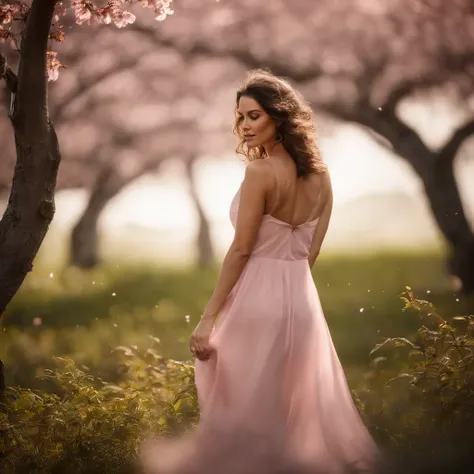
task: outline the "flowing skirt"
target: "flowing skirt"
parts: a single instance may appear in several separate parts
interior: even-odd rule
[[[200,408],[200,421],[197,430],[186,437],[186,449],[182,449],[177,468],[168,472],[190,473],[258,474],[282,472],[335,474],[353,472],[372,472],[379,458],[379,453],[354,404],[344,373],[333,344],[307,260],[292,261],[252,256],[226,301],[211,337],[215,352],[209,361],[196,361],[195,376]],[[165,472],[156,467],[153,473]]]

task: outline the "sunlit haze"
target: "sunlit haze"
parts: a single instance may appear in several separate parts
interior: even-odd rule
[[[403,247],[437,245],[439,237],[424,199],[420,181],[405,162],[384,150],[368,136],[354,126],[340,126],[333,134],[322,141],[321,148],[331,172],[334,194],[334,212],[325,247],[338,249],[373,248],[397,245]],[[188,193],[188,182],[181,162],[170,160],[162,167],[159,175],[147,175],[126,188],[104,211],[100,224],[103,234],[119,241],[131,239],[132,251],[140,252],[144,244],[169,258],[184,256],[183,247],[192,246],[198,226],[198,221],[193,202]],[[221,158],[202,158],[197,167],[196,179],[202,205],[212,226],[212,236],[218,252],[222,255],[231,241],[233,232],[228,216],[230,202],[244,175],[244,165],[240,157],[230,154]],[[87,191],[79,190],[58,192],[55,228],[69,229],[78,218],[87,201]],[[467,205],[473,202],[472,190],[468,185],[473,166],[463,162],[458,178]],[[363,229],[369,220],[371,227],[369,240]],[[377,207],[377,199],[385,195],[384,202]],[[473,221],[472,207],[467,207],[468,214]],[[136,248],[132,245],[137,237]],[[390,215],[390,210],[398,215]]]

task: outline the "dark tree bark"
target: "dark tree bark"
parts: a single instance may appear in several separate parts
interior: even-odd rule
[[[101,263],[98,228],[98,221],[103,210],[112,198],[113,198],[134,178],[121,176],[113,166],[106,166],[100,172],[93,188],[87,205],[79,220],[74,227],[71,235],[70,248],[70,264],[82,268],[93,268]]]
[[[454,173],[454,163],[458,151],[465,139],[474,134],[474,119],[456,131],[446,145],[437,154],[434,166],[434,179],[430,190],[425,186],[426,192],[432,206],[433,213],[440,228],[451,246],[451,254],[449,260],[449,269],[451,273],[459,278],[462,284],[462,291],[469,293],[474,292],[474,235],[465,214]]]
[[[48,229],[55,212],[54,195],[60,156],[57,138],[48,114],[47,101],[46,55],[48,35],[56,0],[34,0],[26,22],[22,40],[18,76],[16,80],[12,71],[6,71],[3,76],[6,80],[7,86],[14,94],[13,106],[10,116],[14,131],[17,155],[17,161],[8,205],[0,224],[0,315],[5,311],[6,307],[17,291],[27,274],[32,268],[32,263]]]
[[[0,62],[0,75],[5,79],[9,92],[14,95],[12,106],[9,114],[14,131],[17,159],[8,205],[0,224],[0,316],[4,313],[7,306],[18,290],[32,266],[33,261],[50,225],[55,212],[54,195],[59,164],[61,158],[56,133],[48,115],[47,98],[47,79],[46,68],[48,36],[56,0],[33,0],[22,37],[18,76],[8,67],[3,56]],[[0,392],[4,397],[5,384],[3,364],[0,360]]]
[[[70,264],[85,269],[92,268],[100,264],[102,261],[100,254],[100,242],[98,230],[98,224],[100,216],[102,212],[110,201],[121,192],[124,188],[135,180],[148,172],[159,168],[160,163],[152,160],[144,163],[140,168],[128,173],[120,172],[119,168],[111,165],[107,165],[100,171],[90,195],[88,203],[83,213],[71,232],[70,251]]]
[[[466,139],[474,133],[474,119],[468,122],[453,133],[450,139],[440,150],[434,151],[429,149],[414,130],[400,120],[391,106],[384,107],[380,110],[366,106],[355,109],[354,113],[349,113],[342,110],[332,109],[333,113],[345,119],[353,121],[368,127],[388,140],[397,154],[408,162],[421,179],[434,218],[437,225],[450,248],[449,265],[449,272],[460,279],[463,292],[469,293],[474,292],[474,235],[467,219],[454,174],[454,162],[460,148]]]
[[[210,227],[199,197],[196,186],[194,169],[195,167],[195,157],[186,161],[186,170],[189,183],[189,191],[197,212],[199,219],[199,228],[196,240],[198,256],[198,268],[204,268],[211,267],[215,262],[215,256],[211,238]]]

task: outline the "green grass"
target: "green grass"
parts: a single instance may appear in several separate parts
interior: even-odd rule
[[[217,270],[176,269],[142,265],[134,266],[115,263],[89,272],[83,272],[72,269],[64,271],[39,266],[34,269],[8,308],[3,323],[6,329],[1,338],[5,341],[0,352],[1,357],[11,362],[18,357],[19,348],[12,356],[13,338],[21,338],[21,334],[32,334],[40,347],[39,352],[54,355],[68,354],[88,364],[102,363],[116,344],[145,344],[150,334],[160,339],[163,355],[179,359],[188,359],[188,338],[212,292],[217,278]],[[419,254],[406,252],[357,255],[328,255],[318,260],[313,271],[325,315],[341,360],[348,370],[366,368],[370,361],[369,353],[373,346],[384,338],[394,336],[408,336],[416,330],[418,321],[412,314],[401,312],[400,294],[408,284],[419,297],[429,299],[447,316],[472,312],[472,301],[453,295],[444,272],[444,261],[442,255],[434,253]],[[41,325],[36,328],[33,324],[35,318],[41,318]],[[24,340],[21,347],[31,345],[31,341]],[[12,327],[20,328],[13,337]]]
[[[406,335],[417,328],[417,322],[412,315],[401,311],[402,305],[398,295],[409,285],[420,297],[431,300],[441,311],[450,314],[459,311],[465,311],[472,301],[464,300],[452,293],[444,269],[445,264],[442,254],[382,253],[366,255],[343,255],[324,258],[317,262],[313,272],[325,314],[341,359],[347,363],[356,360],[361,362],[368,361],[368,351],[381,339],[393,336]]]
[[[155,433],[170,433],[194,423],[198,414],[192,367],[179,363],[161,361],[159,354],[177,359],[189,359],[188,344],[189,336],[215,286],[218,269],[204,271],[115,263],[89,272],[57,269],[40,263],[29,276],[7,311],[0,334],[0,356],[7,369],[7,385],[39,389],[38,395],[16,388],[10,390],[9,426],[14,428],[10,440],[9,462],[16,466],[33,465],[55,466],[57,471],[71,471],[70,465],[92,466],[89,472],[103,472],[133,460],[136,442],[151,426]],[[457,419],[464,419],[473,411],[467,383],[453,395],[445,387],[457,387],[459,371],[453,369],[457,355],[446,361],[446,354],[425,373],[406,348],[381,349],[378,364],[371,364],[369,353],[375,344],[388,337],[401,336],[411,338],[419,327],[418,315],[412,311],[403,312],[400,295],[409,285],[417,297],[432,301],[441,315],[447,317],[472,313],[474,300],[454,295],[445,274],[443,256],[436,253],[405,253],[325,255],[316,263],[313,273],[327,321],[353,393],[366,423],[380,446],[395,446],[414,434],[419,439]],[[66,360],[62,366],[53,356],[74,359],[76,367],[106,380],[105,388],[96,378],[92,381]],[[407,384],[407,374],[418,377],[425,385]],[[59,371],[45,380],[36,377],[47,374],[46,368]],[[438,349],[438,341],[445,338],[441,328],[438,340],[430,343]],[[401,374],[405,375],[396,382],[385,383]],[[441,376],[433,377],[433,367]]]

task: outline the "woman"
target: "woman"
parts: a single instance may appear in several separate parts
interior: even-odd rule
[[[370,471],[377,456],[377,450],[355,407],[330,336],[310,270],[318,257],[331,218],[332,194],[329,173],[321,159],[316,142],[311,110],[288,83],[266,72],[258,70],[251,73],[237,94],[235,132],[240,140],[237,150],[248,159],[244,179],[231,204],[230,216],[236,234],[224,260],[216,288],[191,338],[190,350],[196,356],[195,377],[200,407],[200,417],[191,472],[239,474],[289,472],[318,472],[327,474]]]

